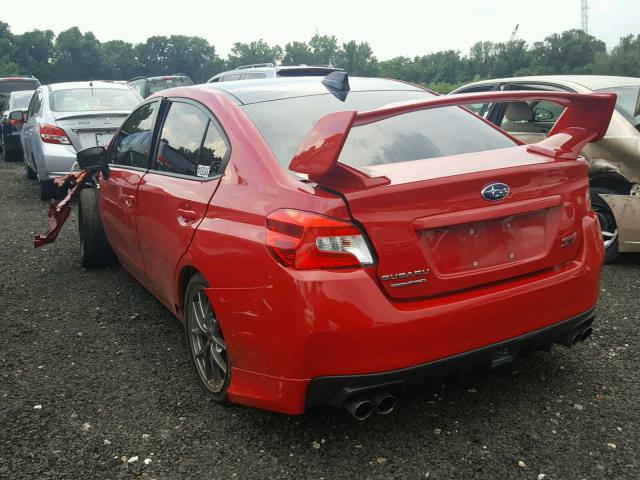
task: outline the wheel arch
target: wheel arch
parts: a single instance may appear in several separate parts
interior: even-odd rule
[[[591,188],[605,188],[621,195],[629,195],[631,190],[632,184],[623,176],[619,173],[614,171],[605,171],[603,172],[599,172],[590,176],[589,183]]]
[[[186,292],[187,286],[192,277],[196,274],[203,275],[197,268],[191,265],[186,265],[182,267],[182,268],[178,277],[178,290],[176,298],[178,303],[175,306],[175,310],[181,320],[184,321],[184,300]]]

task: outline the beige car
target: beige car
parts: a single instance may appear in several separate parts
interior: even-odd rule
[[[450,93],[465,93],[510,90],[543,90],[585,93],[594,92],[612,92],[618,95],[617,105],[606,136],[600,141],[588,144],[582,152],[589,162],[592,206],[599,216],[608,263],[616,259],[619,252],[640,252],[640,78],[605,76],[576,75],[572,76],[538,76],[497,79],[476,82],[459,88]],[[534,143],[545,137],[564,110],[557,104],[541,101],[473,105],[469,107],[476,113],[527,143]]]

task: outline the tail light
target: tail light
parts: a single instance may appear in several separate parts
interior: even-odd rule
[[[358,227],[349,222],[324,216],[318,214],[290,209],[282,209],[274,212],[268,216],[266,246],[279,262],[288,267],[300,270],[311,269],[355,268],[374,264],[372,253],[363,234]]]
[[[25,123],[24,120],[10,119],[8,121],[9,126],[10,125],[15,126],[20,125]]]
[[[64,130],[56,126],[48,124],[45,124],[40,127],[40,134],[42,141],[46,143],[57,144],[70,145],[71,143],[68,138]]]

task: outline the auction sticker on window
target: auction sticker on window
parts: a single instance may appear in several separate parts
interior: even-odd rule
[[[196,175],[199,177],[208,177],[209,175],[210,169],[211,167],[207,165],[198,165]]]

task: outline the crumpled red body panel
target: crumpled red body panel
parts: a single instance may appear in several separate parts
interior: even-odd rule
[[[48,210],[49,226],[46,233],[35,236],[33,243],[35,248],[51,243],[55,241],[62,227],[71,213],[70,203],[79,193],[85,184],[92,176],[95,172],[88,170],[82,170],[82,171],[70,173],[64,176],[55,178],[53,183],[59,188],[69,187],[67,194],[61,201],[52,200]]]

